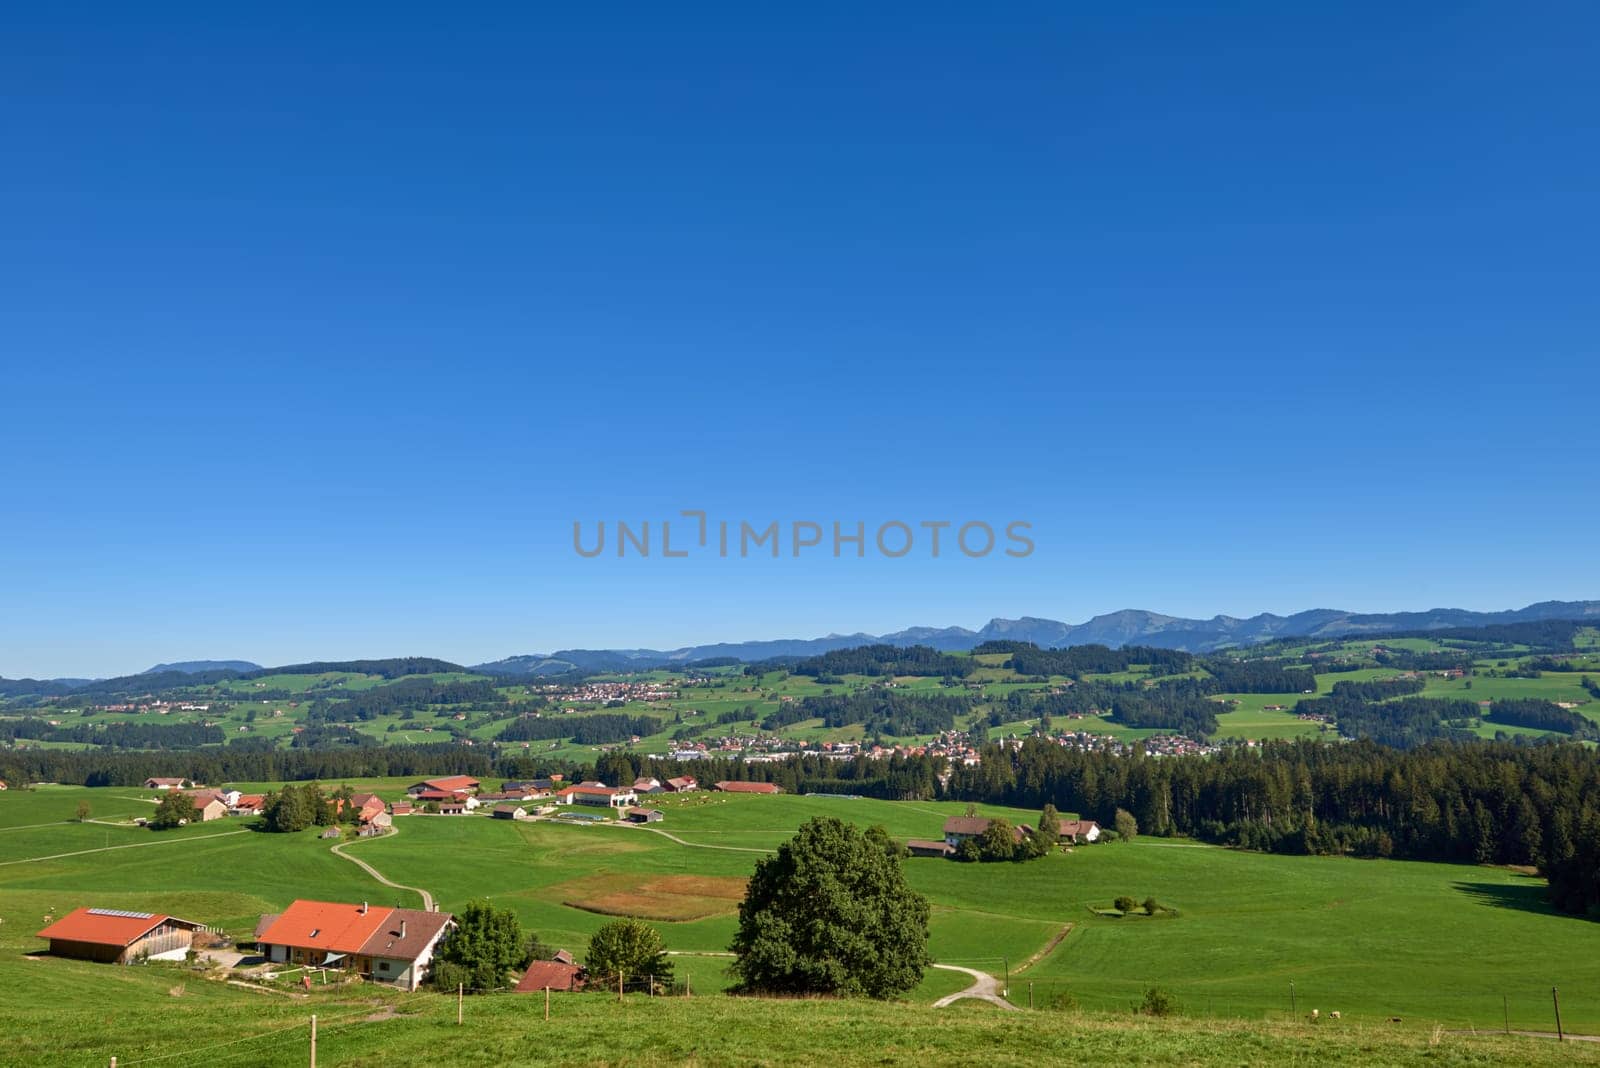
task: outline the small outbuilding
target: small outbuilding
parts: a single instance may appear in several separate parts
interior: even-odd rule
[[[664,820],[664,815],[660,810],[640,808],[629,808],[625,814],[627,820],[634,823],[646,824],[660,822]]]
[[[492,817],[496,819],[515,820],[526,820],[528,816],[527,808],[519,804],[507,803],[495,805],[491,812]]]

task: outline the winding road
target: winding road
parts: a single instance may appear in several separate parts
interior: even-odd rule
[[[423,911],[435,912],[435,901],[430,892],[425,889],[397,883],[389,879],[368,862],[343,852],[346,843],[342,842],[331,847],[332,853],[356,865],[381,884],[397,889],[413,892],[419,895],[423,901]],[[390,835],[398,834],[398,828],[391,828]]]

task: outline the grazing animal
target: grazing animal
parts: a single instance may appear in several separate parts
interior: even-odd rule
[[[1329,1015],[1331,1019],[1340,1019],[1341,1015],[1340,1011],[1334,1010],[1336,1011],[1331,1011]]]

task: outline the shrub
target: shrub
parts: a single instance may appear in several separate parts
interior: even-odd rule
[[[1143,1014],[1158,1017],[1164,1017],[1177,1014],[1179,1007],[1177,1001],[1171,993],[1158,986],[1152,986],[1146,990],[1138,1011]]]
[[[1048,1008],[1054,1011],[1073,1012],[1077,1011],[1079,1007],[1076,997],[1068,990],[1060,990],[1052,994],[1046,1003]]]
[[[1137,906],[1135,899],[1127,895],[1116,897],[1113,904],[1115,910],[1125,913],[1131,913]]]
[[[1146,913],[1150,915],[1154,915],[1163,908],[1153,896],[1148,896],[1143,903],[1143,907]]]

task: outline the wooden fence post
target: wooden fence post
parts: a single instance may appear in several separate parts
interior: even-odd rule
[[[464,994],[464,983],[458,983],[458,1002],[457,1023],[459,1027],[463,1022]]]
[[[317,1028],[317,1016],[313,1014],[310,1021],[310,1068],[316,1068]]]
[[[544,1013],[545,1022],[549,1020],[550,1010],[550,988],[547,983],[544,989],[545,998]]]
[[[1559,1002],[1558,987],[1552,986],[1552,995],[1555,1013],[1555,1017],[1558,1037],[1558,1041],[1564,1041],[1564,1034],[1561,1020]]]

